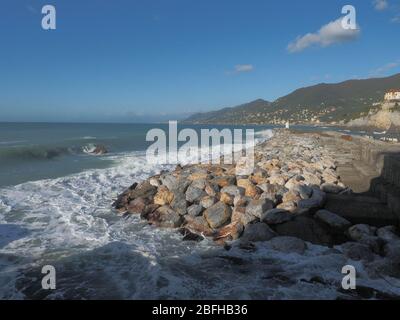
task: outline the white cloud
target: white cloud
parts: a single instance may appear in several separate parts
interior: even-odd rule
[[[250,64],[238,64],[240,65],[235,65],[234,69],[236,73],[246,72],[250,72],[254,70],[254,66]]]
[[[391,22],[394,23],[400,23],[400,14],[396,16],[391,19]]]
[[[389,6],[389,4],[387,0],[374,0],[373,3],[375,10],[381,11],[386,10]]]
[[[400,66],[400,60],[399,60],[395,62],[388,63],[385,65],[378,68],[372,72],[372,75],[374,75],[378,76],[386,73]]]
[[[340,18],[335,21],[333,21],[321,27],[319,31],[315,33],[309,33],[303,36],[299,36],[296,40],[290,43],[287,48],[289,52],[293,53],[302,51],[309,47],[314,45],[318,45],[322,47],[326,47],[336,43],[340,43],[355,40],[359,36],[360,32],[360,28],[354,29],[347,29],[343,28],[342,23],[342,18]]]
[[[227,71],[226,74],[228,75],[232,75],[242,73],[246,73],[251,72],[254,70],[254,66],[251,64],[239,64],[234,66],[233,70]]]

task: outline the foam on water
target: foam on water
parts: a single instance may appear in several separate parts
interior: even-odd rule
[[[293,254],[284,254],[271,250],[263,243],[257,244],[257,250],[249,252],[234,246],[229,252],[208,240],[198,243],[182,242],[181,237],[176,231],[158,229],[148,225],[136,216],[123,218],[111,210],[111,203],[121,192],[132,184],[171,166],[149,164],[141,152],[114,156],[115,166],[107,169],[91,170],[62,178],[25,183],[14,187],[0,189],[0,298],[72,299],[109,298],[134,299],[178,298],[213,299],[316,299],[320,298],[333,299],[338,296],[337,289],[342,278],[341,269],[348,261],[336,250],[310,245],[304,256]],[[54,265],[57,272],[57,290],[47,291],[41,289],[41,267],[48,264]],[[383,279],[372,280],[362,273],[359,278],[369,284],[387,289],[387,284]],[[315,283],[309,280],[316,276],[323,278],[326,284]]]

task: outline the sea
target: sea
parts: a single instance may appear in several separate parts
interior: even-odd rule
[[[149,225],[137,216],[122,217],[113,210],[111,204],[119,194],[134,183],[175,166],[148,163],[144,152],[153,143],[145,140],[150,129],[161,129],[168,133],[168,124],[78,124],[56,123],[0,123],[0,299],[335,299],[338,295],[338,285],[342,280],[341,268],[346,262],[336,249],[322,247],[309,244],[307,252],[301,256],[297,254],[284,254],[270,250],[261,242],[252,250],[246,251],[234,245],[227,250],[206,239],[201,242],[185,242],[176,230],[159,229]],[[271,138],[273,126],[232,127],[228,129],[254,129],[258,143]],[[44,266],[54,266],[56,289],[43,289]],[[361,272],[360,281],[367,285],[372,281],[376,287],[387,288],[387,281],[370,280],[366,273]],[[220,126],[189,126],[179,125],[178,129],[191,128],[198,132],[202,129],[224,128]],[[89,153],[97,145],[104,146],[109,153],[96,156]],[[324,279],[323,283],[312,281],[316,276]],[[322,130],[307,126],[306,130]]]

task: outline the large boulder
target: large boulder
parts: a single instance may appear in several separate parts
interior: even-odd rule
[[[314,217],[334,230],[338,232],[343,232],[347,230],[351,225],[349,221],[342,217],[338,215],[327,210],[319,210],[315,215]]]
[[[261,217],[261,221],[270,225],[275,225],[290,221],[294,218],[294,214],[285,210],[281,209],[272,209],[263,213]]]
[[[166,186],[162,186],[158,188],[158,191],[154,197],[154,203],[160,205],[160,206],[169,205],[174,199],[174,195]]]
[[[196,187],[194,187],[191,185],[190,185],[187,190],[186,193],[186,200],[191,203],[198,202],[206,195],[205,191]]]
[[[343,251],[344,255],[348,258],[355,261],[361,261],[361,260],[370,262],[374,260],[374,255],[369,246],[368,245],[356,242],[347,242],[341,246]]]
[[[148,214],[147,218],[150,223],[163,228],[177,228],[181,226],[183,222],[183,219],[181,215],[177,213],[168,206],[162,206],[153,212],[149,214]]]
[[[211,236],[213,235],[213,231],[210,227],[204,216],[200,216],[194,217],[190,215],[186,215],[185,218],[185,227],[191,231],[195,233],[200,234],[207,237],[207,236]]]
[[[241,224],[245,226],[257,220],[258,218],[253,215],[246,212],[246,208],[244,207],[238,207],[238,206],[234,208],[233,211],[231,219],[233,222],[236,221],[240,222]]]
[[[255,223],[253,224],[246,225],[241,241],[248,242],[257,242],[266,241],[270,240],[276,236],[276,234],[267,224],[263,223]]]
[[[232,213],[231,208],[222,202],[219,202],[209,208],[204,212],[204,216],[211,228],[216,229],[220,228],[221,227],[227,223],[231,218]]]
[[[247,205],[246,209],[246,213],[254,216],[260,219],[263,213],[273,208],[274,207],[274,203],[270,200],[266,199],[260,199],[258,200],[253,200]]]
[[[283,253],[291,253],[304,254],[304,253],[307,248],[307,247],[306,243],[302,240],[298,238],[292,237],[279,236],[272,239],[268,242],[268,246],[272,249],[276,251],[279,251]]]
[[[296,237],[308,242],[319,245],[329,246],[333,245],[333,239],[328,230],[311,218],[305,216],[299,215],[294,218],[293,220],[280,224],[275,227],[276,232],[281,236],[287,236]]]

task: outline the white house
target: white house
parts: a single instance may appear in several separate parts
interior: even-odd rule
[[[394,90],[389,90],[385,95],[384,99],[386,100],[384,101],[400,101],[400,89],[392,89]]]

